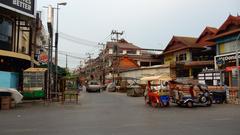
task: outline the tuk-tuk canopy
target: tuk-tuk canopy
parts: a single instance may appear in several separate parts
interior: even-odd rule
[[[169,76],[171,75],[165,74],[161,74],[163,75],[154,76],[150,76],[141,78],[142,81],[151,81],[158,80],[165,81],[169,81],[173,79]]]

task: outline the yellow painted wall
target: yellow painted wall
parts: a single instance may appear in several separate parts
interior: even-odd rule
[[[220,51],[220,55],[221,54],[225,52],[224,46],[224,42],[223,44],[219,44]]]
[[[19,41],[16,40],[15,43],[20,45],[18,47],[19,53],[28,54],[29,52],[29,46],[30,40],[30,36],[29,32],[24,31],[24,29],[22,28],[20,29],[18,30],[20,30],[19,35]],[[16,31],[18,31],[17,28]],[[17,43],[18,42],[20,43]]]
[[[192,68],[190,68],[189,71],[189,76],[192,76]]]
[[[164,63],[166,64],[170,64],[172,62],[176,62],[176,56],[177,54],[181,54],[186,53],[186,58],[187,56],[186,61],[190,61],[191,59],[191,52],[189,50],[185,50],[183,51],[176,52],[174,53],[168,54],[164,56]]]
[[[167,54],[169,55],[165,55],[164,58],[164,64],[170,64],[170,63],[175,61],[175,59],[173,55],[174,54]]]
[[[187,57],[186,61],[190,61],[191,57],[191,54],[189,50],[187,50],[186,53]]]

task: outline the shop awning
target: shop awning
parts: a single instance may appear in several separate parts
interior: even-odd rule
[[[26,60],[31,61],[31,57],[27,55],[14,52],[2,50],[0,50],[0,56],[12,57],[15,58],[22,59]]]
[[[1,50],[0,51],[0,56],[10,57],[14,58],[21,59],[29,61],[33,61],[34,64],[39,65],[39,62],[35,61],[37,60],[32,60],[30,56],[25,54],[18,53],[9,51]]]
[[[228,66],[230,67],[226,67],[225,70],[227,72],[231,72],[231,71],[236,69],[236,66]],[[238,66],[238,70],[240,70],[240,66]]]
[[[47,68],[29,68],[25,70],[23,71],[25,72],[43,72],[47,71]]]

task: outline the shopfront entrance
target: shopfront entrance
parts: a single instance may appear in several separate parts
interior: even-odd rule
[[[237,69],[236,64],[236,53],[229,53],[231,54],[227,54],[216,56],[215,57],[215,67],[219,69],[219,70],[223,70],[224,77],[222,84],[226,84],[228,86],[233,87],[237,87],[238,85],[238,84],[237,80],[239,75],[237,74],[237,70],[240,70],[240,65]],[[240,58],[239,56],[238,58]]]

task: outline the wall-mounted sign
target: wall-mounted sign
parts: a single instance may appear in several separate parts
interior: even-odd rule
[[[21,14],[28,15],[26,16],[34,17],[35,15],[35,7],[36,9],[35,4],[36,4],[35,1],[37,0],[0,0],[0,7],[1,7],[11,10],[15,12],[17,12]]]
[[[221,55],[219,56],[215,56],[216,60],[216,64],[219,65],[221,65],[227,63],[227,62],[236,61],[236,54],[234,53],[230,53],[232,54]],[[240,59],[240,53],[238,56],[238,59]]]
[[[39,62],[42,64],[47,64],[48,60],[48,56],[46,52],[41,52],[39,56]]]

